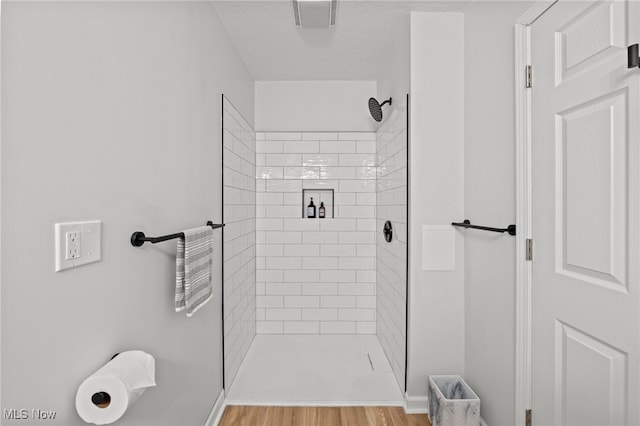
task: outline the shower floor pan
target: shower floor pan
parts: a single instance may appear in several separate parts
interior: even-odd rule
[[[257,335],[226,395],[226,401],[230,404],[325,405],[402,405],[402,394],[386,357],[376,337],[371,335]]]

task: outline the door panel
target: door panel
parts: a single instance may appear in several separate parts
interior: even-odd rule
[[[610,1],[608,2],[595,2],[556,31],[556,48],[558,56],[556,62],[557,86],[565,79],[576,75],[590,67],[620,52],[620,49],[626,49],[626,1]]]
[[[627,91],[623,89],[556,114],[556,158],[558,162],[556,195],[557,199],[555,208],[558,227],[556,238],[558,272],[577,279],[585,283],[593,283],[621,291],[626,291],[627,224],[626,201],[627,175],[626,171],[627,141],[626,129]]]
[[[639,18],[637,1],[559,1],[531,26],[532,63],[534,72],[534,86],[531,90],[532,111],[532,235],[534,242],[532,293],[532,396],[533,422],[539,425],[576,425],[639,424],[640,342],[639,246],[640,242],[638,196],[640,189],[638,170],[640,163],[638,121],[640,117],[639,72],[626,68],[626,47],[637,33]]]
[[[625,401],[629,398],[626,385],[627,369],[627,357],[625,353],[556,319],[556,407],[556,424],[594,425],[624,424]],[[593,407],[598,409],[588,410],[584,407]],[[604,386],[594,386],[597,384],[604,384]]]

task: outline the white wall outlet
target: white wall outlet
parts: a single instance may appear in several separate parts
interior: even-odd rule
[[[80,222],[59,223],[55,224],[55,270],[56,272],[75,267],[85,264],[99,261],[101,258],[101,221],[86,221]]]
[[[76,259],[81,256],[81,235],[80,231],[72,231],[66,233],[66,260]]]

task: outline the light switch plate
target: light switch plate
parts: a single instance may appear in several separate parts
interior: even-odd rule
[[[101,260],[101,228],[102,222],[98,220],[92,221],[60,223],[55,224],[55,270],[56,272]],[[68,233],[79,235],[78,240],[79,254],[75,257],[69,256],[67,252],[69,249]]]

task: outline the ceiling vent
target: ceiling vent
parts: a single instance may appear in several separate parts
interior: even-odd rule
[[[300,28],[328,28],[334,26],[336,22],[336,18],[337,0],[293,0],[293,5],[294,15],[296,26]]]

